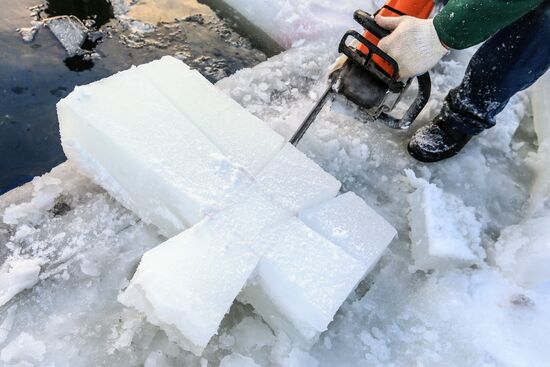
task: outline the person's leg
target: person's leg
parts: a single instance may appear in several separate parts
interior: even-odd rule
[[[461,85],[449,92],[441,111],[432,124],[417,131],[409,143],[409,153],[417,159],[429,162],[441,160],[455,155],[469,140],[471,136],[495,125],[495,116],[501,112],[513,95],[534,83],[550,67],[550,0],[547,0],[536,9],[497,33],[483,44],[470,61]]]
[[[442,113],[449,113],[449,122],[456,129],[469,135],[474,135],[495,125],[495,116],[503,110],[512,96],[531,85],[548,70],[550,63],[550,1],[546,1],[541,6],[514,23],[500,31],[482,45],[470,61],[461,85],[450,91],[445,101]]]

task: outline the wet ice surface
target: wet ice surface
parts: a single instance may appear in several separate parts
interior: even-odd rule
[[[243,68],[252,66],[266,59],[263,52],[233,30],[233,24],[217,17],[213,11],[201,16],[195,14],[189,18],[183,16],[177,20],[172,19],[154,26],[125,17],[130,1],[113,1],[114,9],[109,10],[109,3],[105,0],[91,0],[84,3],[79,0],[52,0],[47,3],[34,0],[19,0],[2,7],[2,18],[0,22],[0,42],[3,51],[0,68],[0,194],[29,181],[35,176],[44,173],[66,159],[60,147],[55,105],[59,99],[65,96],[77,85],[84,85],[135,65],[151,61],[165,55],[175,55],[199,70],[213,82]],[[77,45],[83,50],[82,54],[69,57],[67,51],[50,30],[42,24],[44,19],[69,14],[77,16],[89,30],[82,46],[79,39]],[[113,20],[113,10],[116,16]]]
[[[451,54],[433,72],[433,99],[411,131],[394,131],[376,123],[362,124],[352,118],[324,111],[301,143],[300,149],[344,183],[345,189],[356,192],[398,229],[399,235],[377,268],[347,301],[319,343],[307,352],[292,345],[284,334],[274,335],[252,309],[236,303],[208,347],[202,359],[194,357],[169,342],[164,334],[115,301],[119,291],[125,287],[142,253],[163,241],[153,228],[146,226],[97,187],[76,173],[69,163],[53,173],[0,198],[0,244],[0,258],[5,263],[32,258],[41,262],[39,281],[32,289],[23,291],[1,308],[0,348],[5,348],[16,340],[24,340],[37,354],[20,357],[36,365],[131,366],[142,364],[149,366],[217,366],[223,357],[223,366],[388,366],[440,366],[546,366],[550,320],[550,287],[523,288],[514,277],[514,270],[515,248],[527,235],[543,244],[546,220],[527,220],[525,208],[534,172],[525,159],[537,149],[526,96],[516,97],[498,118],[498,126],[472,141],[462,154],[450,160],[428,166],[415,162],[406,154],[406,142],[415,129],[428,122],[436,114],[449,87],[458,84],[471,51]],[[283,135],[289,137],[323,89],[322,75],[333,59],[336,38],[299,47],[217,83],[220,88]],[[407,198],[414,190],[405,176],[405,168],[471,207],[481,225],[481,244],[489,257],[477,266],[463,269],[449,267],[430,273],[414,271],[410,248]],[[5,207],[21,203],[26,209],[19,212],[13,208],[6,224]],[[541,208],[537,216],[548,218],[548,208]],[[496,243],[502,230],[506,234]],[[42,342],[46,350],[40,354]]]
[[[231,30],[227,24],[223,22],[213,14],[197,14],[167,22],[161,22],[154,27],[139,21],[131,21],[125,24],[125,28],[120,37],[121,44],[132,49],[140,49],[150,52],[160,52],[164,54],[173,55],[201,73],[211,81],[217,81],[232,74],[238,70],[264,61],[266,57],[262,52],[252,48],[249,40],[240,36]]]

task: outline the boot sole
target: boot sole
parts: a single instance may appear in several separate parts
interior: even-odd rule
[[[407,148],[409,155],[418,161],[426,163],[433,163],[441,161],[452,157],[458,154],[462,147],[455,151],[450,151],[438,153],[428,153],[417,148],[411,147],[410,142],[407,146]]]

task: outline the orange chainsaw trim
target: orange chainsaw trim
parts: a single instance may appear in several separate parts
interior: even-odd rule
[[[427,19],[431,13],[434,7],[434,0],[388,0],[385,5],[407,15],[423,19]],[[384,70],[386,72],[391,75],[393,71],[393,67],[379,56],[373,55],[372,59],[374,63]],[[383,16],[393,17],[402,16],[387,8],[383,8],[377,13]],[[368,31],[365,31],[364,37],[377,46],[379,39]],[[358,50],[359,50],[366,55],[370,52],[367,47],[363,45],[359,45]]]

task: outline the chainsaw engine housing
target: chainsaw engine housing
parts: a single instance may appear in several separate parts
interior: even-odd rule
[[[386,113],[392,111],[407,88],[409,84],[405,84],[396,91],[392,91],[386,83],[372,73],[368,72],[361,66],[355,63],[348,63],[339,71],[334,84],[334,92],[345,97],[364,111],[373,119],[379,118],[382,113]]]

